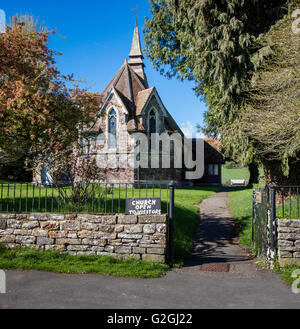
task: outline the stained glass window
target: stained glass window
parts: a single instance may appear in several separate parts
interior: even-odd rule
[[[116,149],[117,147],[117,114],[115,110],[113,109],[109,112],[109,115],[108,120],[109,120],[108,131],[109,135],[108,142],[109,149]]]

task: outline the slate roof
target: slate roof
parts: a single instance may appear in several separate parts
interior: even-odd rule
[[[205,163],[208,164],[225,164],[225,160],[223,155],[222,152],[222,144],[221,139],[216,139],[210,138],[212,139],[206,138],[208,139],[204,139],[204,151]],[[196,140],[194,137],[193,142],[193,152],[196,152]]]
[[[221,139],[206,139],[205,138],[204,143],[205,163],[218,164],[224,164],[225,162],[224,155],[223,157],[222,150],[222,144]]]
[[[136,111],[136,115],[140,115],[150,96],[154,89],[154,87],[150,88],[140,91],[137,96]]]
[[[139,34],[137,24],[135,27],[132,45],[129,57],[130,57],[129,63],[126,58],[124,63],[102,93],[105,100],[114,89],[115,91],[128,111],[128,119],[127,126],[129,131],[144,131],[145,129],[141,124],[138,118],[141,115],[142,111],[149,99],[153,94],[155,87],[149,88],[146,76],[139,72],[144,69],[143,56],[141,49]],[[166,126],[169,131],[181,131],[177,124],[168,112],[166,110],[167,116],[164,120],[167,122]]]

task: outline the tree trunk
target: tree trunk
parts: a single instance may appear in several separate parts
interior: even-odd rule
[[[258,184],[259,182],[259,168],[257,164],[256,163],[252,163],[250,164],[249,164],[248,168],[250,172],[250,174],[249,185]]]
[[[300,161],[290,162],[290,172],[288,177],[283,175],[281,167],[281,164],[278,162],[273,162],[275,161],[271,162],[266,162],[265,166],[267,170],[267,184],[274,183],[278,185],[285,186],[289,186],[300,185]]]

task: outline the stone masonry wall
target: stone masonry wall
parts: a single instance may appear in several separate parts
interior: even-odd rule
[[[277,220],[278,240],[278,254],[280,266],[283,267],[287,265],[300,264],[300,220],[281,219]]]
[[[132,257],[147,261],[165,263],[167,251],[167,215],[151,216],[107,215],[75,214],[70,215],[43,213],[37,213],[35,214],[0,214],[0,243],[10,249],[24,247],[35,248],[43,250],[49,250],[53,249],[69,253],[75,255],[96,255],[103,256],[107,255],[115,257]]]

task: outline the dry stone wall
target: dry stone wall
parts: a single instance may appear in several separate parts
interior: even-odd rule
[[[92,255],[120,257],[132,257],[143,260],[162,263],[166,263],[167,245],[167,224],[168,220],[167,215],[147,216],[111,215],[112,216],[84,214],[72,215],[41,213],[33,214],[0,214],[0,243],[10,249],[24,247],[36,248],[43,250],[57,250],[75,255]]]
[[[296,264],[300,264],[300,220],[282,219],[277,220],[278,240],[278,254],[280,266],[283,266]]]

